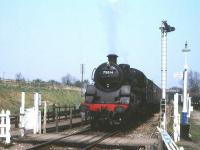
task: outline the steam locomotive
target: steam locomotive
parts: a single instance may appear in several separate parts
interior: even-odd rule
[[[89,113],[91,120],[92,125],[103,123],[108,123],[112,125],[115,124],[120,124],[126,120],[134,119],[133,116],[137,116],[150,110],[154,111],[158,108],[161,96],[161,89],[143,74],[144,73],[134,68],[130,68],[130,65],[126,64],[117,64],[117,58],[118,56],[114,54],[111,54],[107,56],[108,58],[108,62],[106,62],[97,67],[98,68],[93,71],[93,75],[94,85],[88,85],[86,90],[85,97],[85,101],[81,105],[80,109],[87,114]]]

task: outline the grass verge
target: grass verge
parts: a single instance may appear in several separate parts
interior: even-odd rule
[[[38,92],[42,94],[42,100],[44,100],[50,105],[54,103],[62,105],[74,105],[79,104],[82,100],[83,102],[83,97],[81,97],[80,92],[76,90],[72,90],[64,88],[58,88],[40,87],[36,87],[24,85],[15,85],[9,86],[1,84],[0,85],[0,110],[3,109],[10,109],[12,114],[18,112],[19,112],[20,105],[21,99],[21,92],[26,92],[26,107],[32,107],[33,105],[33,94],[34,92]]]

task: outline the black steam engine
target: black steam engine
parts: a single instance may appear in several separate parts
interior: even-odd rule
[[[92,119],[92,125],[97,124],[100,122],[112,124],[119,124],[125,120],[134,119],[133,116],[148,112],[149,109],[153,111],[158,108],[161,96],[161,89],[150,80],[140,71],[136,69],[132,68],[127,64],[117,64],[117,58],[118,56],[114,54],[111,54],[107,56],[109,61],[102,64],[95,70],[94,75],[94,85],[88,85],[86,90],[85,97],[85,102],[81,104],[81,111],[84,111],[85,113],[89,113]]]

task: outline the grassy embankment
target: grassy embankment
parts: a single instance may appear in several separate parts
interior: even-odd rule
[[[79,104],[83,99],[84,98],[80,96],[80,91],[76,90],[78,89],[68,88],[70,87],[67,88],[63,86],[45,87],[36,86],[24,85],[18,85],[14,84],[12,85],[8,85],[0,84],[0,110],[4,109],[6,110],[7,109],[11,110],[12,114],[18,112],[19,112],[20,105],[21,101],[21,92],[26,92],[26,107],[32,107],[33,105],[33,94],[34,92],[38,92],[42,94],[42,101],[45,100],[46,100],[48,105],[50,105],[54,103],[62,105],[70,105]]]
[[[189,125],[191,125],[190,130],[190,132],[192,136],[192,138],[191,136],[192,140],[196,141],[200,141],[200,125],[199,120],[197,120],[193,118],[190,119],[191,124]]]
[[[193,115],[193,112],[191,112],[191,117],[189,118],[190,130],[190,134],[192,135],[191,140],[194,141],[200,141],[200,124],[199,120],[195,119]],[[182,106],[179,106],[179,114],[182,114]],[[198,112],[200,110],[193,110]],[[199,113],[200,115],[200,112]]]

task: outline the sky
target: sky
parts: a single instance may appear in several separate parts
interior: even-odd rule
[[[160,70],[161,66],[161,32],[159,29],[162,20],[167,20],[168,24],[176,28],[175,32],[168,33],[167,37],[168,73],[167,83],[168,87],[180,85],[180,81],[173,79],[174,72],[179,72],[183,71],[184,57],[182,52],[186,39],[188,42],[188,48],[192,50],[188,55],[189,70],[200,72],[198,60],[200,55],[199,49],[200,21],[200,1],[194,0],[167,0],[107,0],[13,0],[0,0],[0,6],[0,77],[11,79],[15,79],[15,75],[20,72],[28,80],[32,80],[38,78],[47,81],[52,79],[60,81],[62,77],[69,73],[78,79],[81,78],[80,64],[84,64],[85,68],[84,79],[91,79],[92,70],[102,63],[107,61],[107,54],[114,53],[118,55],[118,63],[128,63],[132,68],[136,68],[144,72],[146,76],[160,86],[161,74]]]

